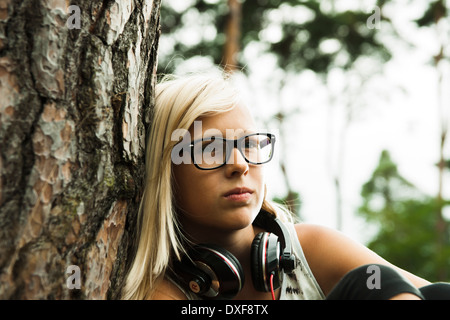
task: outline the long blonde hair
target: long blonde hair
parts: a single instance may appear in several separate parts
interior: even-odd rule
[[[172,173],[171,150],[178,141],[171,141],[172,132],[177,129],[183,129],[188,130],[197,118],[228,111],[235,107],[240,98],[238,92],[230,82],[230,78],[214,74],[198,74],[181,77],[167,76],[156,86],[155,105],[146,150],[146,170],[145,187],[138,215],[138,234],[135,257],[128,272],[122,294],[122,299],[143,299],[152,295],[156,282],[163,277],[172,256],[180,257],[184,252],[182,237],[176,216],[172,186]],[[277,210],[274,205],[265,199],[262,208],[276,215]]]

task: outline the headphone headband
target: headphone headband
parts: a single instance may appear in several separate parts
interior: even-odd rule
[[[291,273],[295,269],[296,265],[296,260],[293,254],[290,238],[289,232],[285,225],[276,217],[265,210],[261,210],[255,219],[253,224],[273,233],[277,235],[281,244],[282,252],[280,259],[280,264],[283,269],[285,273]]]

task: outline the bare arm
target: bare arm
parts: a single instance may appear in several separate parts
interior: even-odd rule
[[[351,270],[366,264],[383,264],[394,268],[407,278],[415,286],[419,288],[430,283],[429,282],[391,264],[369,249],[361,244],[347,237],[341,233],[335,230],[321,226],[303,223],[295,226],[298,236],[309,265],[312,271],[326,296],[331,290],[344,275]]]

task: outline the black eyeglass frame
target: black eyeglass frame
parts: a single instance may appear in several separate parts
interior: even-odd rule
[[[259,165],[267,163],[272,160],[273,157],[276,138],[274,134],[270,133],[251,133],[253,134],[248,134],[234,140],[217,137],[213,138],[218,139],[225,141],[227,143],[226,148],[226,155],[224,163],[223,163],[216,167],[208,168],[203,168],[198,165],[195,160],[194,151],[194,146],[197,142],[206,140],[204,138],[198,139],[193,141],[189,144],[191,156],[192,161],[196,168],[203,170],[214,170],[219,168],[227,164],[232,152],[235,148],[239,150],[240,153],[246,162],[255,165]],[[246,138],[250,136],[254,136],[255,135],[265,135],[270,138],[271,144],[271,150],[270,157],[268,160],[261,162],[255,162],[248,160],[244,153],[241,149],[241,145],[240,142]]]

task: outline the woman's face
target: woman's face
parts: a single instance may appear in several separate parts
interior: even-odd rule
[[[264,195],[263,165],[255,165],[247,163],[240,152],[235,148],[231,153],[229,161],[222,167],[211,170],[200,170],[193,164],[185,164],[173,165],[175,189],[175,196],[180,213],[179,217],[184,230],[193,238],[217,232],[239,230],[251,225],[261,207]],[[190,133],[193,141],[209,135],[206,131],[216,130],[221,133],[222,137],[229,139],[236,139],[246,134],[257,132],[256,128],[250,113],[245,107],[239,105],[230,111],[201,119],[201,130],[191,128]]]

